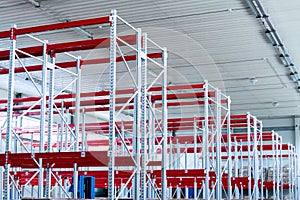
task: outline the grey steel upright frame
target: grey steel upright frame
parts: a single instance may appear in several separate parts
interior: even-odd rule
[[[261,181],[260,184],[261,184],[260,191],[260,199],[263,199],[264,197],[264,170],[263,153],[263,125],[262,121],[259,121],[259,138],[260,150],[259,154],[260,162],[259,167],[260,165],[260,176],[261,174],[260,181]]]
[[[209,149],[209,143],[208,145],[209,139],[209,123],[208,125],[209,117],[209,103],[208,90],[208,86],[207,82],[205,82],[204,87],[204,126],[203,139],[204,157],[205,163],[204,161],[205,167],[205,181],[204,194],[203,199],[209,199],[210,195],[209,182],[210,160]]]
[[[166,103],[167,67],[167,50],[160,47],[146,36],[148,35],[142,33],[141,29],[136,29],[118,15],[117,14],[116,10],[112,10],[110,16],[110,88],[109,133],[109,149],[108,154],[109,158],[108,175],[108,199],[118,199],[123,193],[129,182],[133,176],[132,185],[133,199],[146,199],[146,180],[151,181],[146,172],[147,172],[146,168],[149,156],[145,156],[148,151],[146,139],[148,136],[146,125],[147,110],[146,103],[152,112],[151,103],[151,99],[147,99],[148,91],[156,82],[160,77],[162,80],[162,130],[164,138],[162,141],[162,177],[166,165],[166,142],[165,145],[167,134],[167,107]],[[116,156],[115,151],[116,134],[121,138],[123,149],[125,149],[132,159],[134,164],[133,168],[133,172],[131,176],[118,192],[117,196],[114,183],[115,161]],[[117,74],[116,56],[117,52],[120,54],[134,85],[134,93],[126,103],[116,112],[116,106]],[[123,137],[124,130],[120,131],[116,124],[116,119],[124,108],[125,108],[132,99],[134,99],[134,115],[133,138],[133,153],[129,152],[129,149]],[[118,22],[124,24],[136,33],[136,48],[127,43],[118,36],[117,31],[117,26]],[[121,48],[118,43],[121,43],[136,52],[136,76],[133,76]],[[163,57],[162,65],[147,56],[147,52],[148,42],[159,48],[162,51]],[[162,68],[161,72],[153,82],[147,84],[147,60]],[[166,183],[162,182],[162,198],[166,199]],[[154,186],[154,182],[149,185]],[[122,154],[124,157],[124,152]]]
[[[251,117],[253,118],[253,158],[254,156],[253,163],[253,172],[254,186],[253,191],[253,199],[259,199],[259,187],[258,183],[259,177],[258,171],[259,172],[258,158],[257,143],[258,130],[257,126],[258,122],[257,118],[255,116]]]
[[[16,25],[13,25],[10,30],[11,31],[10,40],[10,51],[9,72],[8,94],[7,113],[7,119],[6,140],[6,144],[5,151],[6,157],[5,164],[4,185],[4,200],[10,200],[10,182],[9,184],[10,176],[10,164],[8,158],[11,148],[12,128],[13,110],[14,87],[14,79],[15,59],[16,39],[15,30],[16,32]]]
[[[217,110],[216,117],[216,199],[218,200],[222,199],[222,178],[221,159],[221,138],[222,134],[221,115],[222,111],[221,104],[221,94],[218,88],[216,91]]]
[[[168,165],[167,160],[167,135],[168,131],[167,122],[168,115],[167,108],[167,57],[167,50],[166,47],[163,51],[163,76],[162,95],[162,112],[163,134],[162,153],[162,166],[161,170],[162,176],[162,200],[167,199],[167,177],[166,170]]]
[[[144,54],[147,55],[147,33],[143,34],[141,38],[137,38],[142,40],[141,41],[141,46],[139,54],[140,54],[141,58],[140,57],[141,63],[141,114],[141,198],[142,200],[146,200],[147,195],[146,190],[147,185],[146,180],[146,176],[147,170],[146,172],[147,152],[147,129],[146,125],[147,121],[147,105],[146,107],[147,101],[146,102],[147,94],[147,90],[146,92],[147,86],[147,60],[146,58],[141,56],[142,53],[146,53]]]
[[[228,156],[228,178],[227,183],[228,181],[227,198],[229,200],[231,200],[233,195],[232,186],[232,185],[231,181],[233,176],[232,173],[233,169],[232,160],[232,146],[231,129],[231,125],[230,127],[231,121],[231,99],[228,95],[227,100],[227,134]]]
[[[135,88],[137,93],[134,99],[135,104],[134,107],[134,112],[133,143],[133,149],[135,158],[136,166],[137,164],[136,171],[136,172],[134,176],[133,191],[133,198],[135,199],[139,199],[140,197],[140,192],[143,196],[145,194],[139,190],[141,189],[145,189],[146,188],[141,188],[141,146],[141,112],[143,112],[141,109],[141,99],[142,93],[141,95],[142,74],[141,51],[140,53],[142,46],[142,35],[141,29],[137,29],[136,38],[136,50],[137,48],[136,57],[137,57],[136,62],[136,88]]]
[[[110,17],[110,95],[109,93],[110,99],[110,103],[109,108],[110,106],[109,115],[110,115],[109,122],[109,147],[108,154],[109,158],[108,173],[108,200],[114,200],[115,198],[114,181],[115,155],[114,157],[115,147],[115,130],[116,126],[115,121],[115,110],[116,88],[116,41],[117,23],[116,25],[117,19],[117,14],[115,10],[112,10]]]
[[[251,175],[252,166],[251,159],[251,148],[250,144],[251,140],[251,124],[250,119],[251,121],[250,115],[248,112],[247,117],[247,131],[248,137],[247,141],[248,149],[248,160],[247,158],[248,162],[248,194],[249,200],[252,200],[252,196]]]
[[[39,152],[44,152],[45,141],[44,140],[46,116],[47,104],[47,98],[46,100],[47,92],[47,67],[48,53],[47,51],[48,41],[44,41],[43,46],[43,58],[42,73],[42,77],[41,96],[41,104],[40,127],[40,141]],[[41,196],[40,198],[42,198]]]
[[[230,123],[227,124],[224,122],[230,122],[230,97],[223,95],[220,90],[212,86],[206,81],[204,81],[204,111],[203,144],[203,161],[205,172],[205,180],[203,196],[204,199],[209,199],[214,198],[214,195],[216,195],[216,199],[220,200],[222,197],[223,191],[226,192],[223,188],[222,176],[227,168],[228,172],[228,177],[227,182],[230,182],[230,186],[231,184],[232,171],[231,144]],[[223,143],[222,138],[222,131],[224,131],[228,134],[226,138],[230,138],[229,142],[226,143],[228,160],[227,159],[222,171],[222,153],[221,148]],[[212,184],[212,190],[210,190],[210,181],[209,172],[212,170],[214,170],[216,174],[216,183]],[[232,189],[228,187],[227,194],[227,198],[230,199],[232,195]],[[211,91],[215,94],[215,98],[211,97],[209,91]],[[224,106],[223,100],[226,100],[226,106]],[[214,145],[216,145],[216,151],[214,151]],[[226,124],[226,129],[222,129]],[[230,148],[227,147],[229,143]]]
[[[48,110],[48,129],[47,152],[51,152],[52,142],[52,131],[53,117],[53,113],[54,95],[54,86],[55,68],[53,67],[49,69],[50,73],[49,91]],[[45,190],[46,194],[45,196],[46,198],[50,198],[51,186],[51,171],[50,166],[47,166],[46,173],[46,186]],[[55,55],[51,55],[51,63],[54,64],[55,64]]]
[[[26,152],[32,154],[32,160],[36,163],[38,170],[26,183],[26,186],[38,173],[38,192],[37,196],[42,199],[45,195],[49,199],[51,190],[51,176],[54,175],[51,171],[51,166],[47,166],[46,173],[46,186],[45,191],[43,186],[44,178],[43,160],[35,158],[33,149],[29,150],[19,137],[14,130],[14,124],[12,123],[13,117],[14,72],[16,59],[17,59],[30,79],[40,95],[40,99],[36,103],[32,105],[20,115],[20,119],[24,116],[36,105],[41,101],[40,116],[40,135],[39,152],[43,152],[45,145],[44,137],[47,133],[47,152],[52,152],[52,145],[53,113],[53,108],[56,107],[54,103],[54,98],[73,83],[73,81],[57,94],[54,94],[54,80],[55,76],[54,72],[55,68],[61,68],[55,65],[55,59],[53,54],[51,62],[48,62],[47,41],[43,41],[31,35],[27,34],[28,37],[37,41],[43,44],[43,55],[42,59],[16,48],[16,40],[15,33],[16,27],[14,24],[11,30],[11,43],[10,56],[9,79],[8,86],[7,121],[6,154],[11,151],[18,152],[18,149],[12,150],[11,147],[11,143],[12,133],[14,133],[15,139],[15,143],[21,145]],[[27,70],[25,65],[18,55],[17,52],[24,54],[32,58],[42,62],[42,78],[41,91],[32,77]],[[8,157],[6,157],[7,166],[5,170],[6,173],[4,179],[4,199],[17,198],[22,197],[22,192],[18,187],[18,181],[13,180],[13,175],[11,178],[9,172],[10,170],[10,165],[8,162]],[[80,58],[77,58],[77,69],[76,73],[63,69],[62,70],[76,76],[77,85],[76,90],[76,97],[78,103],[80,92],[79,90],[80,82]],[[47,94],[48,92],[47,87],[48,81],[47,74],[48,68],[50,72],[49,87],[48,113],[47,110]],[[10,189],[9,181],[11,180],[13,188],[12,197],[10,197]],[[78,143],[78,135],[74,140],[74,144]],[[75,110],[79,110],[79,105],[77,102]],[[45,125],[47,120],[48,122],[47,132]],[[79,114],[79,112],[75,112],[75,114]],[[54,178],[58,181],[56,177]]]

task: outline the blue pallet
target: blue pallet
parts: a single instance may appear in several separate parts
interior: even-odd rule
[[[77,196],[78,198],[82,198],[95,199],[95,177],[93,176],[78,176],[78,189]],[[73,183],[69,190],[69,192],[73,192],[73,187],[74,189]],[[85,185],[88,184],[90,185]]]

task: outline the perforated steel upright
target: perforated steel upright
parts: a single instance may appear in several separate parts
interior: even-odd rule
[[[205,199],[209,199],[210,197],[209,178],[210,164],[209,145],[209,132],[210,134],[209,127],[209,104],[208,89],[208,85],[207,81],[205,81],[204,86],[204,129],[203,140],[203,144],[204,152],[203,150],[204,155],[205,173],[205,179],[204,194],[203,198]]]
[[[168,57],[167,50],[165,47],[163,50],[163,75],[162,94],[162,124],[163,132],[162,151],[162,162],[161,166],[162,180],[162,187],[161,185],[162,191],[162,200],[167,199],[167,174],[166,172],[168,164],[167,161],[167,140],[168,128],[167,121],[168,117],[167,104],[167,81],[168,83],[167,76],[167,68],[168,64],[167,61]]]
[[[108,154],[109,158],[108,173],[108,200],[114,200],[115,198],[115,190],[114,177],[115,159],[114,155],[115,151],[115,127],[116,129],[115,120],[115,109],[116,87],[116,48],[117,20],[117,14],[116,10],[112,10],[110,16],[110,76],[110,83],[109,104],[109,147]]]
[[[233,176],[232,174],[233,170],[231,169],[235,169],[232,164],[232,144],[231,127],[231,99],[228,95],[227,100],[227,136],[228,154],[228,175],[227,182],[228,186],[227,193],[227,198],[228,200],[232,199],[232,181],[231,181]],[[237,152],[235,152],[235,156],[234,159],[237,158]],[[235,143],[236,145],[236,141],[234,141]]]
[[[215,118],[216,122],[216,145],[216,168],[215,166],[216,172],[216,199],[218,200],[222,199],[222,178],[221,159],[221,142],[222,130],[221,115],[222,111],[221,102],[221,94],[219,89],[216,89],[216,108],[217,110]]]
[[[147,105],[146,107],[147,101],[147,58],[141,56],[141,86],[141,200],[146,200],[147,196],[146,189],[147,185],[146,182],[146,178],[147,154],[148,150],[147,141],[148,140],[147,133],[147,129],[146,125],[147,121]],[[140,39],[142,40],[141,43],[141,47],[142,48],[138,49],[140,55],[147,55],[147,35],[145,32]]]
[[[11,145],[13,117],[13,108],[14,88],[14,80],[15,60],[16,40],[16,25],[13,25],[10,30],[10,55],[9,68],[8,87],[7,108],[7,119],[6,140],[5,152],[6,156],[5,164],[4,185],[4,199],[6,200],[10,200],[10,169],[9,154],[11,150]]]

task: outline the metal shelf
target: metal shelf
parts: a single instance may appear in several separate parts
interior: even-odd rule
[[[250,113],[239,115],[231,115],[230,98],[207,82],[196,84],[170,86],[167,81],[167,50],[149,39],[141,29],[137,29],[123,19],[113,10],[109,16],[91,19],[19,29],[13,26],[10,31],[0,32],[0,38],[9,38],[11,45],[10,50],[0,51],[0,60],[9,60],[9,69],[1,69],[0,74],[9,76],[8,98],[0,101],[0,111],[6,118],[6,131],[1,127],[0,182],[0,199],[19,199],[27,189],[38,188],[37,192],[31,191],[31,195],[40,198],[46,197],[77,198],[78,175],[96,176],[96,187],[108,189],[108,199],[116,199],[129,196],[134,199],[153,198],[157,199],[180,198],[182,193],[188,198],[189,189],[193,189],[193,199],[237,199],[244,198],[247,192],[249,199],[267,199],[270,195],[277,199],[283,199],[283,190],[288,190],[288,198],[299,199],[299,192],[297,183],[298,173],[298,156],[295,152],[295,147],[290,144],[284,144],[281,137],[275,132],[263,132],[263,123]],[[97,25],[103,23],[109,24],[110,33],[109,37],[63,43],[50,44],[28,34],[82,26]],[[109,90],[105,91],[80,92],[82,65],[89,65],[109,62]],[[26,73],[31,81],[36,85],[29,73],[42,71],[40,96],[14,98],[15,73]],[[60,62],[56,59],[56,54],[74,51],[90,50],[96,48],[108,48],[109,58],[99,58],[88,60],[67,54],[74,61]],[[74,86],[75,92],[68,94],[63,93],[64,87],[59,93],[54,93],[55,75],[60,69],[74,77],[69,84]],[[124,63],[133,87],[125,89],[117,84],[117,63]],[[168,109],[196,106],[199,111],[198,116],[168,117]],[[109,122],[85,123],[86,113],[109,111]],[[39,116],[41,120],[39,128],[21,127],[14,122],[25,116]],[[17,35],[24,35],[41,43],[42,45],[17,49]],[[156,78],[148,79],[148,62],[160,69]],[[123,111],[129,111],[134,118],[130,121],[118,121],[117,118]],[[132,35],[119,35],[117,27],[120,24],[131,30]],[[108,139],[86,140],[89,133],[107,135]],[[22,59],[29,57],[41,63],[26,67]],[[135,54],[126,55],[122,52],[124,47],[131,49]],[[100,151],[89,150],[90,146],[106,148]],[[60,124],[54,124],[54,116],[59,118]],[[67,191],[73,183],[73,194]],[[16,67],[16,62],[20,62],[23,67]],[[59,191],[52,196],[53,189]],[[22,140],[29,135],[32,139]],[[129,68],[135,68],[135,75]],[[68,120],[72,115],[73,123]],[[266,180],[266,173],[271,174]],[[283,173],[288,174],[288,178],[284,177]],[[75,71],[67,71],[73,67]]]

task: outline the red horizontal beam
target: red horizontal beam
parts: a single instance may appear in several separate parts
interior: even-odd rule
[[[194,84],[178,85],[170,86],[172,85],[167,86],[167,90],[176,90],[191,89],[202,89],[204,88],[204,84],[203,83],[201,84]],[[151,91],[162,91],[162,87],[160,86],[155,88]]]
[[[264,158],[272,158],[275,156],[271,154],[267,154],[262,156]],[[250,158],[246,155],[244,156],[237,156],[238,159],[246,159]],[[291,157],[293,156],[288,154],[284,154],[283,153],[282,158],[286,158]],[[228,159],[228,156],[221,156],[221,159],[226,160]],[[235,159],[235,156],[232,156],[232,159]],[[258,156],[259,159],[261,156]],[[279,157],[281,157],[280,155]]]
[[[110,99],[95,99],[91,100],[84,100],[80,102],[80,106],[85,106],[104,105],[108,105],[110,101],[108,100]],[[170,94],[167,94],[167,99],[170,100],[174,100],[179,98],[191,98],[191,95]],[[25,110],[30,108],[32,106],[30,105],[17,105],[12,107],[14,111],[19,110]],[[125,103],[131,98],[129,97],[120,97],[115,99],[117,104]],[[63,105],[67,108],[74,107],[75,103],[75,101],[65,101]],[[162,97],[162,95],[152,95],[156,100],[160,100]],[[31,98],[27,98],[27,100],[36,100],[36,101],[40,99],[40,97],[33,97]],[[198,96],[204,95],[203,94],[203,92],[196,92],[192,94]],[[57,107],[61,107],[63,103],[59,102],[55,102],[55,103]],[[32,110],[36,109],[40,109],[41,105],[37,105],[33,107]],[[5,107],[0,107],[0,111],[6,111],[7,109],[6,105]],[[108,93],[108,91],[104,91],[103,93]],[[133,99],[129,102],[132,103],[133,103]],[[94,94],[96,93],[91,93]]]
[[[93,25],[107,23],[109,22],[109,16],[103,16],[105,17],[94,18],[81,20],[66,22],[57,23],[53,24],[44,25],[32,27],[17,29],[15,34],[18,35],[34,33],[49,31],[51,31],[61,29],[73,28],[76,27]],[[4,32],[0,32],[0,38],[9,38],[10,36],[10,31],[2,31]]]
[[[190,135],[191,136],[169,136],[167,139],[167,144],[170,144],[172,140],[172,144],[194,144],[194,136]],[[239,138],[243,138],[244,141],[247,140],[247,134],[240,134],[240,137],[237,137],[238,134],[233,134],[231,135],[232,141],[235,137]],[[106,124],[99,125],[99,130],[105,130],[109,128],[109,124],[108,123],[104,123]],[[203,138],[201,134],[200,136],[196,136],[196,143],[203,143]],[[227,136],[228,135],[224,134],[222,136],[222,143],[225,142],[227,142]],[[162,137],[156,137],[155,144],[157,145],[162,139]],[[273,139],[266,135],[264,136],[263,137],[264,141],[271,140]],[[132,141],[132,138],[127,138],[126,141],[128,141],[131,145]],[[86,130],[90,130],[89,128],[89,124],[86,124]],[[117,142],[121,142],[121,139],[117,138]],[[116,124],[120,127],[122,126],[120,122],[119,124]],[[264,132],[264,134],[268,134],[270,132]],[[253,139],[253,134],[251,134],[251,138]]]
[[[168,187],[174,187],[178,186],[182,188],[185,187],[194,188],[194,184],[196,181],[198,189],[202,187],[202,183],[205,179],[205,173],[204,169],[192,169],[184,170],[181,169],[177,170],[167,170],[167,177]],[[108,181],[108,171],[79,171],[78,175],[90,176],[94,176],[96,181],[96,187],[101,188],[106,188]],[[115,171],[115,187],[120,187],[121,182],[127,181],[133,172],[134,171],[121,170]],[[247,189],[249,185],[248,186],[249,177],[233,177],[231,180],[231,187],[235,187]],[[20,172],[13,172],[15,180],[19,180],[19,184],[24,185],[34,174],[34,172],[18,171]],[[154,170],[147,172],[152,179],[154,178],[159,188],[160,187],[161,177],[161,170]],[[53,173],[58,175],[65,179],[72,179],[73,173],[72,171],[53,171]],[[209,172],[210,179],[209,186],[212,187],[216,180],[215,172]],[[222,183],[225,189],[228,187],[227,174],[223,174],[222,179]],[[264,182],[263,188],[267,189],[272,188],[274,184],[278,184],[275,182]],[[35,177],[30,183],[30,185],[38,185],[38,177]],[[288,188],[291,186],[288,184],[284,184],[284,188]],[[252,188],[254,185],[254,180],[252,179]],[[259,179],[259,185],[262,183]],[[131,187],[130,183],[127,187]],[[56,182],[53,180],[53,184]]]
[[[80,96],[81,98],[86,97],[90,97],[107,96],[109,95],[109,91],[97,91],[99,92],[95,92],[81,93]],[[25,97],[23,98],[14,98],[13,102],[16,103],[21,103],[21,102],[25,103],[26,102],[37,101],[41,98],[39,97]],[[194,84],[192,85],[179,85],[170,87],[169,85],[167,88],[167,90],[181,90],[181,88],[187,88],[185,89],[196,87],[201,85],[203,84]],[[62,99],[75,98],[76,96],[76,94],[60,94],[54,99]],[[116,94],[132,94],[134,93],[134,89],[123,89],[122,90],[118,90],[117,89]],[[150,92],[157,91],[161,91],[161,87],[150,87],[148,91]],[[0,104],[4,104],[7,103],[7,99],[1,99],[0,102]],[[49,99],[48,95],[46,98]]]
[[[50,166],[54,163],[53,168],[72,168],[75,162],[80,167],[86,167],[90,166],[99,167],[107,167],[109,159],[107,155],[107,151],[91,151],[89,152],[85,152],[84,156],[79,152],[62,152],[40,153],[35,153],[34,156],[37,160],[42,157],[43,161],[43,167],[47,167],[48,163]],[[31,168],[38,168],[32,157],[31,153],[11,153],[7,156],[12,167]],[[133,166],[134,164],[129,156],[125,156],[116,158],[116,166]],[[6,154],[0,154],[0,165],[4,167]],[[156,165],[160,165],[160,161],[159,163],[155,164]]]
[[[100,59],[82,60],[81,61],[81,65],[89,65],[105,63],[109,63],[110,59],[108,58],[98,58]],[[68,62],[56,63],[55,65],[59,66],[61,68],[69,68],[76,67],[76,61],[70,61],[72,62]],[[28,72],[41,71],[42,69],[42,65],[35,65],[33,66],[27,66],[26,69]],[[160,58],[162,57],[162,53],[152,53],[147,55],[150,58]],[[137,60],[136,59],[136,55],[128,55],[123,58],[127,61]],[[24,68],[22,67],[17,67],[19,68],[15,68],[15,73],[21,73],[26,72]],[[5,68],[7,69],[0,69],[0,74],[7,74],[9,73],[9,69]],[[117,57],[116,60],[118,62],[122,62],[123,60],[124,59],[120,56],[121,57]]]
[[[171,94],[167,94],[168,98],[175,99],[179,99],[196,98],[203,98],[205,94],[203,93],[205,92],[194,92],[190,93],[185,93]],[[152,102],[159,100],[163,99],[162,98],[162,95],[152,95],[151,98]],[[209,91],[208,96],[211,97],[215,96],[215,92],[210,92]],[[180,103],[179,101],[178,103]]]
[[[263,150],[264,151],[269,151],[274,150],[276,149],[276,145],[262,144],[264,145],[257,145],[257,150],[260,151],[261,146]],[[180,150],[182,154],[184,152],[186,151],[188,153],[194,153],[194,149],[193,147],[183,148],[181,146]],[[242,146],[238,146],[238,151],[247,152],[249,148],[248,149],[248,145],[244,145]],[[222,146],[221,148],[221,152],[228,152],[228,147],[226,146]],[[283,144],[282,146],[282,150],[288,150],[288,144]],[[209,152],[216,152],[216,147],[209,147]],[[196,151],[199,152],[203,151],[202,150],[201,146],[200,148],[199,146]],[[253,145],[250,145],[250,151],[253,151]],[[231,149],[232,153],[234,151],[234,147],[232,147]],[[280,147],[278,144],[278,149],[280,149]],[[176,148],[173,149],[176,150]]]
[[[52,54],[59,53],[74,51],[86,50],[102,48],[108,48],[110,45],[110,38],[96,38],[98,39],[89,40],[85,40],[70,42],[61,43],[53,44],[48,44],[47,49],[48,52]],[[42,56],[43,54],[43,47],[41,46],[36,46],[32,47],[28,47],[19,49],[31,55],[36,56]],[[135,44],[136,42],[136,36],[134,35],[127,35],[125,36],[119,36],[122,40],[126,41],[129,44]],[[0,60],[8,60],[10,55],[10,50],[2,50],[4,51],[0,51]],[[20,58],[24,58],[28,56],[19,52],[17,53]],[[121,45],[125,45],[122,43],[118,44]]]

